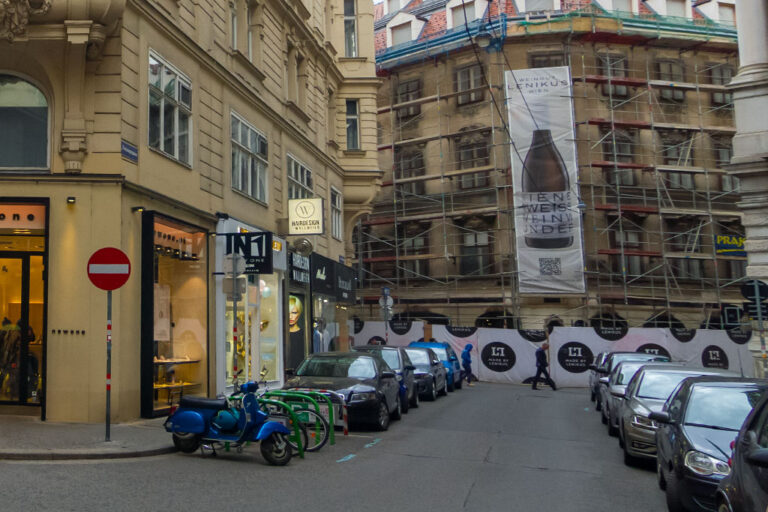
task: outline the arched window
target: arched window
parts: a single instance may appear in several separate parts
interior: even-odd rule
[[[42,92],[33,85],[16,76],[0,74],[0,169],[48,169],[48,103]]]

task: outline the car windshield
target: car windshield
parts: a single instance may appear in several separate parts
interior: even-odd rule
[[[337,357],[323,357],[306,359],[297,370],[296,375],[298,376],[355,378],[360,379],[368,379],[376,377],[376,369],[373,360],[369,357],[360,357],[341,356]]]
[[[695,386],[689,399],[685,415],[684,424],[689,425],[736,431],[740,430],[743,421],[760,399],[765,389],[753,388],[748,389],[699,386]],[[718,404],[714,408],[713,404]]]
[[[377,351],[389,366],[393,369],[397,370],[401,369],[400,361],[399,356],[396,350],[381,350]]]
[[[619,385],[626,385],[629,381],[635,374],[642,365],[631,365],[623,364],[614,384]]]
[[[680,382],[687,377],[694,376],[690,373],[683,373],[661,372],[655,373],[651,372],[647,372],[643,377],[637,393],[638,398],[644,398],[666,400]]]
[[[435,353],[441,361],[448,361],[448,356],[445,348],[441,347],[430,347]]]
[[[428,366],[430,364],[428,355],[426,351],[409,349],[406,349],[406,352],[414,365],[424,365]]]

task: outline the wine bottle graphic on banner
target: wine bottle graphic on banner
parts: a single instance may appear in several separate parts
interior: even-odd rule
[[[570,247],[574,241],[573,233],[574,229],[570,200],[570,182],[566,166],[553,141],[551,130],[545,129],[538,129],[533,131],[531,146],[523,164],[522,189],[522,205],[524,216],[524,239],[528,247],[539,249],[556,249]]]

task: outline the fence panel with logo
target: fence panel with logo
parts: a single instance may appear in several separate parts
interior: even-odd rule
[[[353,345],[358,345],[375,344],[397,346],[406,346],[411,342],[423,339],[424,335],[424,322],[405,320],[407,321],[393,320],[386,324],[382,321],[355,321],[355,327]]]
[[[471,352],[472,366],[472,373],[479,378],[480,369],[478,335],[479,328],[475,327],[468,327],[432,325],[432,337],[441,342],[448,342],[461,360],[461,354],[466,346],[470,344],[474,347]]]

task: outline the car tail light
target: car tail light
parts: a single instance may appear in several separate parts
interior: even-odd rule
[[[735,447],[736,440],[734,439],[729,445],[729,446],[731,450],[731,456],[729,456],[727,461],[729,467],[732,467],[732,457],[733,451]]]
[[[174,414],[178,407],[178,405],[172,405],[170,409],[169,416],[172,416]]]

